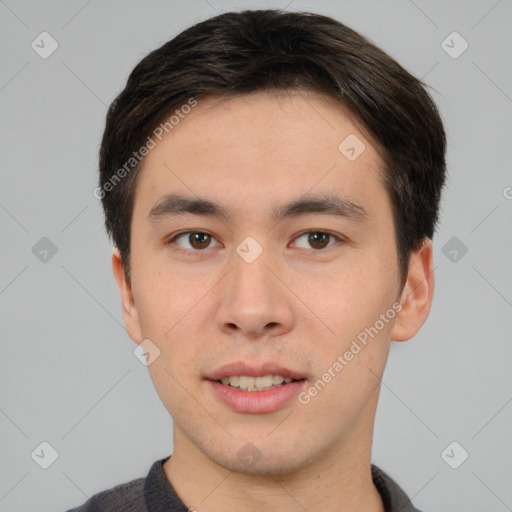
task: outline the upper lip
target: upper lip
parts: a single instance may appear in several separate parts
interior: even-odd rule
[[[297,380],[305,379],[304,375],[296,371],[272,362],[266,362],[258,364],[250,365],[242,361],[237,361],[225,365],[213,371],[206,376],[206,379],[217,381],[225,377],[236,376],[247,376],[258,377],[268,375],[279,375],[285,378],[291,378]]]

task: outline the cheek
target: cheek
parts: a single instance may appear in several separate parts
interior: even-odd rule
[[[162,403],[165,407],[173,416],[179,417],[182,410],[186,410],[190,403],[190,392],[194,397],[198,394],[187,385],[187,392],[181,383],[184,380],[179,372],[179,365],[172,365],[167,354],[162,353],[161,356],[148,366],[148,370],[154,387]]]
[[[375,323],[381,313],[385,313],[392,305],[394,294],[393,276],[382,274],[380,267],[364,260],[362,256],[351,263],[343,262],[338,270],[325,275],[319,275],[312,277],[297,276],[295,281],[294,290],[297,294],[315,315],[306,315],[313,321],[317,323],[326,337],[343,342],[351,339],[363,329]]]
[[[337,314],[334,310],[331,321],[336,334],[316,345],[316,353],[320,362],[316,378],[322,381],[317,385],[321,388],[328,381],[318,400],[319,411],[335,410],[344,411],[349,416],[361,408],[379,385],[388,358],[393,318],[381,319],[381,315],[394,310],[379,297],[370,293],[366,295],[367,300],[356,306],[349,301],[344,304],[344,314]]]
[[[169,323],[156,315],[158,314],[153,312],[151,317],[146,318],[148,328],[146,337],[152,339],[161,352],[147,368],[154,386],[162,401],[169,410],[178,410],[186,408],[190,401],[190,396],[199,396],[199,389],[195,388],[200,385],[200,381],[196,379],[198,354],[201,350],[195,342],[196,336],[183,321],[177,325],[173,322]]]
[[[315,332],[315,351],[318,358],[317,377],[322,381],[330,380],[318,403],[323,403],[328,409],[330,404],[346,411],[356,408],[368,398],[375,389],[383,372],[389,351],[390,339],[395,312],[393,308],[394,294],[393,276],[382,276],[380,267],[360,258],[359,262],[345,268],[325,279],[303,283],[300,292],[308,305],[322,320],[312,316],[303,326],[306,332]],[[386,320],[381,320],[381,315],[387,314]]]
[[[163,340],[172,335],[189,313],[200,300],[205,292],[201,293],[202,288],[187,280],[181,278],[179,274],[170,270],[164,273],[156,269],[156,265],[152,265],[148,262],[146,268],[135,277],[133,289],[141,327],[144,336],[149,338],[153,337]]]

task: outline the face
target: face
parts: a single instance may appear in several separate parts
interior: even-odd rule
[[[403,340],[413,335],[427,316],[431,297],[430,246],[412,264],[411,276],[404,290],[400,290],[391,204],[378,173],[383,162],[374,146],[340,106],[324,96],[302,93],[273,94],[261,93],[224,100],[204,99],[146,156],[136,189],[131,230],[131,286],[125,281],[118,252],[113,257],[114,272],[121,291],[126,328],[134,342],[151,339],[150,351],[161,351],[148,367],[155,388],[174,421],[175,450],[193,449],[229,470],[255,474],[281,474],[296,470],[349,446],[355,451],[371,434],[380,383],[392,339]]]

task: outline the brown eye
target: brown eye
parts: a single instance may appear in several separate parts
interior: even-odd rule
[[[189,242],[192,247],[196,249],[203,249],[207,247],[209,245],[211,237],[209,234],[203,233],[192,233],[190,234],[189,235]]]
[[[330,234],[319,232],[315,232],[313,233],[309,233],[308,240],[312,247],[316,249],[321,249],[327,246],[329,239]]]
[[[304,233],[296,239],[297,241],[301,239],[306,239],[307,246],[301,248],[320,250],[330,246],[338,240],[340,240],[338,237],[330,233],[321,231],[310,231],[305,233]]]
[[[209,247],[213,238],[211,234],[205,232],[195,231],[189,231],[187,232],[183,232],[175,236],[170,242],[171,243],[175,242],[182,248],[194,251],[199,251],[205,249]],[[186,240],[186,244],[178,243],[177,240],[182,239]]]

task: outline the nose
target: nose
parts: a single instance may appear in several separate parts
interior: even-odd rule
[[[246,338],[255,339],[270,335],[277,336],[289,332],[293,327],[295,315],[292,300],[293,296],[282,281],[287,281],[282,277],[278,278],[279,271],[275,262],[271,261],[264,251],[256,260],[249,263],[235,252],[233,256],[233,267],[223,281],[222,297],[217,313],[217,325],[222,332],[232,335],[237,334]]]

